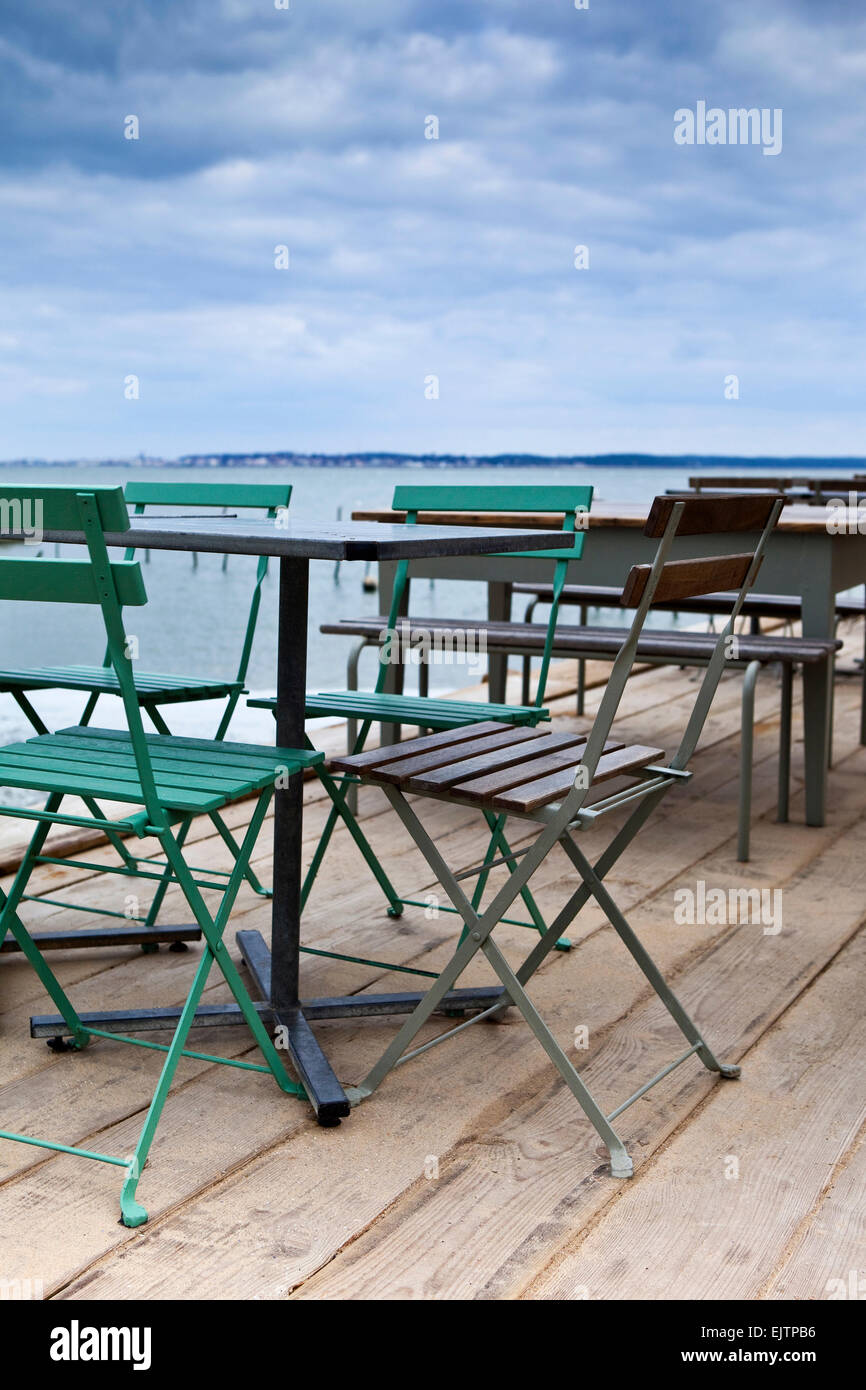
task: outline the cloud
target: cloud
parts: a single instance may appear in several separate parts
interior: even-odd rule
[[[8,19],[0,43],[0,118],[10,133],[0,155],[0,374],[5,456],[88,456],[281,448],[592,452],[610,449],[854,453],[862,451],[863,111],[866,23],[845,4],[771,0],[757,12],[744,0],[711,7],[670,0],[662,21],[640,0],[580,10],[516,0],[477,4],[292,0],[288,13],[257,0],[120,5],[94,0],[81,15],[47,0]],[[675,146],[673,111],[698,102],[784,109],[784,150],[772,160],[752,146]],[[740,401],[722,401],[726,373],[740,376]],[[126,374],[140,375],[140,400],[123,399]],[[440,376],[440,400],[424,400],[423,378]],[[123,139],[126,115],[140,118],[140,140]],[[574,268],[574,246],[589,246],[589,269]],[[275,269],[276,246],[290,247],[290,269]],[[439,139],[424,139],[429,115],[439,119]]]

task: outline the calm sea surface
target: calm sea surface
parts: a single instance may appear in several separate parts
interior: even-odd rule
[[[149,599],[147,607],[127,612],[127,631],[138,637],[141,669],[218,677],[235,675],[255,570],[255,558],[231,556],[225,570],[220,555],[202,554],[195,569],[189,554],[154,551],[144,570]],[[163,474],[172,480],[272,480],[282,476],[293,485],[291,517],[335,521],[340,510],[346,519],[355,507],[388,506],[396,483],[590,482],[598,500],[645,500],[666,489],[685,485],[688,471],[664,467],[636,468],[418,469],[398,469],[172,469]],[[74,606],[0,604],[0,631],[4,666],[101,662],[105,646],[99,614]],[[345,689],[347,653],[352,642],[317,632],[321,621],[379,612],[379,594],[362,590],[363,564],[343,564],[336,576],[332,562],[314,562],[311,567],[310,634],[308,661],[309,690]],[[487,607],[483,585],[421,580],[415,586],[411,611],[436,616],[483,617]],[[158,476],[155,469],[67,467],[0,468],[0,496],[3,482],[117,483]],[[276,642],[276,565],[266,583],[247,685],[255,694],[273,691]],[[220,715],[214,703],[173,708],[169,720],[174,732],[210,736]],[[84,701],[72,692],[47,693],[34,699],[50,728],[76,722]],[[231,732],[238,739],[272,738],[272,720],[261,711],[249,711],[240,705]],[[478,674],[459,664],[433,666],[430,690],[448,690],[475,683]],[[5,742],[31,732],[11,697],[0,697],[0,737]],[[123,723],[118,702],[106,698],[98,708],[94,722],[107,727]],[[375,678],[375,657],[371,650],[362,657],[361,685],[370,688]],[[35,553],[32,547],[15,547],[16,553]]]

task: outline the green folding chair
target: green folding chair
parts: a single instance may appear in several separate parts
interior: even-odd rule
[[[690,494],[656,497],[644,533],[660,542],[653,564],[633,567],[623,591],[622,604],[637,611],[609,677],[589,736],[553,734],[539,729],[515,729],[496,723],[426,737],[330,761],[329,770],[355,776],[382,789],[462,919],[465,928],[452,958],[360,1085],[347,1092],[353,1105],[370,1096],[392,1069],[512,1004],[516,1006],[609,1150],[612,1176],[631,1177],[633,1164],[612,1123],[619,1114],[693,1054],[722,1077],[737,1077],[740,1068],[720,1063],[607,890],[604,879],[669,789],[691,778],[688,768],[727,658],[729,635],[759,568],[766,542],[784,503],[777,496]],[[531,1002],[526,985],[560,936],[590,898],[594,898],[687,1040],[689,1048],[608,1114],[601,1108]],[[738,590],[728,623],[718,639],[678,749],[668,762],[662,749],[618,742],[611,737],[613,722],[634,661],[639,636],[651,603],[721,590]],[[419,818],[409,796],[476,808],[488,818],[505,814],[540,824],[540,832],[528,848],[502,858],[509,875],[486,908],[463,892],[462,879],[490,871],[489,856],[476,868],[454,873]],[[518,970],[513,970],[493,938],[493,932],[555,845],[561,845],[581,881]],[[479,1013],[419,1046],[411,1047],[421,1029],[478,953],[483,953],[502,985],[501,996]],[[675,536],[757,531],[760,537],[746,553],[672,561],[668,558]],[[574,840],[580,831],[625,808],[630,813],[593,864]],[[588,804],[587,794],[612,778],[621,784]]]
[[[171,734],[162,710],[168,706],[208,700],[226,701],[214,737],[224,739],[245,685],[260,608],[262,589],[268,570],[268,556],[258,558],[237,671],[232,678],[216,679],[166,673],[134,671],[136,698],[158,733]],[[215,511],[260,510],[273,519],[290,505],[292,486],[281,482],[178,482],[161,480],[128,482],[124,495],[138,517],[152,506]],[[107,649],[101,666],[80,665],[0,670],[0,692],[10,693],[38,734],[50,732],[28,696],[40,690],[63,689],[85,691],[88,697],[79,724],[89,726],[100,697],[120,695],[120,686]],[[171,941],[172,949],[183,950],[187,939],[198,939],[199,932],[183,928],[167,929],[156,925],[169,883],[160,883],[145,915],[130,916],[92,905],[65,900],[56,905],[94,915],[123,919],[136,926],[60,933],[56,939],[46,934],[39,939],[42,947],[140,944],[145,951],[155,951],[159,941]],[[209,819],[233,854],[238,847],[222,816],[212,811]],[[109,830],[106,835],[123,864],[131,870],[134,860],[122,839]],[[271,896],[248,864],[245,876],[251,888],[260,896]],[[93,816],[100,813],[90,797],[84,801]],[[125,550],[125,560],[133,560],[136,551],[131,546]],[[193,818],[179,831],[184,842]],[[10,937],[4,949],[15,949]]]
[[[433,730],[457,729],[493,719],[517,727],[532,727],[550,718],[544,700],[559,605],[570,561],[579,559],[583,550],[586,514],[591,506],[593,490],[589,485],[484,485],[480,486],[402,485],[395,488],[392,507],[406,513],[406,525],[416,525],[420,514],[435,521],[435,513],[562,513],[562,529],[575,537],[571,547],[531,552],[530,558],[553,560],[553,592],[534,702],[524,705],[449,700],[385,692],[389,666],[381,660],[374,690],[307,694],[306,717],[335,716],[361,722],[351,752],[361,753],[373,723],[414,725]],[[335,777],[322,766],[316,772],[333,803],[302,887],[301,907],[305,906],[338,820],[342,819],[384,894],[390,917],[399,918],[405,905],[426,906],[424,902],[398,895],[349,805],[349,793],[357,783],[355,776]],[[389,633],[396,633],[398,620],[408,604],[410,591],[410,563],[405,559],[397,565],[387,623]],[[430,978],[430,971],[313,948],[301,948],[312,954]],[[489,816],[490,854],[511,852],[506,836],[506,816]],[[521,895],[531,921],[516,920],[515,924],[544,932],[545,921],[528,887]],[[255,699],[248,702],[251,706],[275,710],[275,700]],[[486,873],[477,886],[479,901],[486,882]],[[559,949],[570,949],[565,937],[557,943]]]
[[[48,857],[41,852],[51,825],[94,826],[107,833],[157,837],[166,862],[147,871],[138,863],[114,871],[178,883],[205,939],[205,948],[170,1045],[164,1046],[123,1036],[120,1041],[165,1052],[165,1062],[132,1159],[1,1129],[1,1138],[111,1164],[125,1171],[120,1200],[122,1223],[134,1228],[148,1219],[135,1194],[180,1057],[188,1056],[272,1075],[283,1092],[303,1094],[287,1073],[225,947],[223,936],[277,781],[320,762],[321,753],[145,733],[123,622],[122,605],[144,605],[147,596],[138,562],[110,562],[103,533],[126,531],[129,514],[120,488],[101,487],[82,489],[41,486],[17,489],[17,496],[39,499],[46,529],[83,531],[89,559],[0,558],[0,599],[99,605],[105,626],[110,660],[126,716],[126,732],[78,726],[0,748],[0,787],[27,788],[47,794],[45,805],[37,810],[0,805],[0,814],[34,820],[37,826],[8,894],[0,905],[0,940],[8,930],[33,967],[71,1032],[71,1048],[82,1049],[94,1039],[118,1036],[84,1024],[18,914],[33,868]],[[187,1036],[214,963],[218,966],[263,1055],[265,1066],[185,1051]],[[227,878],[205,877],[187,864],[180,834],[192,816],[211,813],[247,796],[255,797],[249,823]],[[100,812],[88,818],[63,812],[61,803],[70,795],[92,802],[122,802],[137,807],[113,817]],[[200,890],[213,888],[223,893],[218,910],[211,914]]]

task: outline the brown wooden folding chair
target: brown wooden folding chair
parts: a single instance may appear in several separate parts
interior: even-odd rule
[[[626,1108],[692,1055],[723,1077],[738,1077],[740,1068],[720,1062],[666,982],[603,881],[669,789],[691,778],[688,768],[730,651],[728,640],[783,504],[776,495],[686,495],[656,497],[644,533],[660,541],[653,564],[632,567],[622,594],[622,605],[636,610],[587,736],[513,728],[492,722],[435,734],[332,761],[330,767],[381,787],[464,922],[464,931],[451,959],[360,1085],[347,1092],[353,1105],[370,1096],[392,1069],[510,1005],[516,1006],[609,1149],[613,1177],[631,1177],[633,1163],[611,1123]],[[593,897],[685,1036],[688,1048],[608,1114],[600,1107],[533,1005],[525,986],[589,899]],[[651,603],[723,590],[737,591],[730,617],[718,639],[677,751],[668,761],[661,749],[617,741],[611,728],[632,666],[640,633]],[[475,808],[487,818],[509,816],[539,823],[539,834],[528,848],[494,859],[490,848],[482,865],[457,873],[450,869],[408,798],[433,798]],[[557,843],[566,852],[581,881],[520,967],[514,971],[493,939],[493,931]],[[434,1011],[454,1012],[454,985],[478,952],[483,953],[502,985],[492,1004],[431,1040],[407,1051]],[[737,554],[669,560],[675,537],[753,532],[753,545]],[[577,844],[578,833],[623,806],[631,812],[596,862],[592,864]],[[486,908],[474,907],[460,881],[504,862],[511,872]],[[628,781],[587,805],[588,791],[613,778]]]

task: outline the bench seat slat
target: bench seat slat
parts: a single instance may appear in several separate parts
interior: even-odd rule
[[[0,690],[8,692],[13,690],[66,689],[88,692],[119,695],[120,687],[113,668],[78,666],[59,667],[4,669],[0,675]],[[207,694],[209,698],[217,698],[243,688],[242,682],[180,676],[162,673],[134,672],[135,686],[145,704],[151,699],[158,703],[180,702]]]
[[[836,639],[789,637],[765,634],[737,636],[739,664],[755,660],[767,664],[777,662],[803,664],[824,661],[843,645]],[[691,657],[700,662],[709,659],[718,640],[718,634],[685,630],[645,629],[638,640],[637,658],[669,659],[673,662],[686,661]],[[628,630],[622,627],[561,625],[556,628],[553,649],[554,656],[599,656],[604,658],[619,651]],[[540,623],[484,622],[488,650],[517,652],[525,650],[540,653],[544,648],[545,626]],[[320,631],[377,638],[380,630],[378,620],[358,619],[322,625]],[[458,628],[458,620],[407,619],[420,630],[433,631],[438,627]],[[467,626],[480,627],[479,623],[460,620]]]

